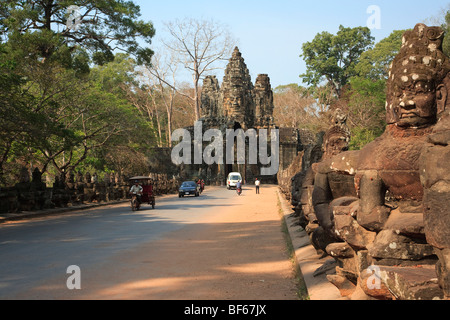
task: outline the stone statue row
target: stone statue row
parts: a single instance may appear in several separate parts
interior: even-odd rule
[[[387,128],[383,135],[359,151],[348,151],[349,133],[345,125],[345,116],[337,114],[333,125],[324,138],[324,154],[321,161],[311,166],[303,175],[298,193],[293,196],[301,221],[319,254],[333,257],[337,264],[335,272],[328,275],[328,280],[338,287],[342,295],[352,299],[450,299],[450,70],[450,60],[441,52],[444,33],[441,28],[417,24],[414,29],[404,34],[402,48],[392,63],[387,84]]]
[[[81,172],[75,173],[71,172],[67,174],[67,181],[65,175],[56,176],[52,188],[48,188],[46,184],[42,181],[42,175],[38,168],[34,169],[31,180],[28,169],[24,167],[21,171],[19,177],[19,182],[13,187],[0,189],[0,213],[16,213],[24,211],[33,211],[63,207],[73,206],[87,203],[106,202],[122,200],[127,199],[130,186],[129,177],[122,176],[116,173],[106,173],[103,179],[99,180],[97,172],[93,174],[87,173],[83,175]],[[174,177],[170,177],[166,174],[149,174],[155,195],[172,194],[177,192],[179,183],[179,179]]]

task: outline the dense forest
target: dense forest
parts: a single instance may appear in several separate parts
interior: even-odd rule
[[[51,181],[54,177],[71,171],[130,174],[145,174],[154,147],[171,147],[171,133],[174,129],[191,125],[199,116],[199,98],[202,78],[218,67],[213,63],[228,58],[236,40],[219,25],[210,21],[177,21],[167,26],[174,39],[166,44],[164,51],[154,52],[151,48],[155,30],[151,22],[140,20],[140,8],[131,1],[39,0],[5,0],[0,3],[0,187],[16,184],[21,167],[38,168]],[[349,123],[352,133],[352,148],[357,149],[368,143],[384,131],[385,85],[389,64],[401,46],[403,30],[394,31],[390,36],[375,44],[369,28],[347,28],[342,25],[336,35],[325,32],[319,33],[312,41],[303,44],[300,58],[307,63],[307,71],[299,77],[306,85],[289,84],[275,88],[275,120],[278,125],[308,129],[316,132],[328,128],[327,117],[333,109],[340,108],[349,115]],[[199,46],[190,51],[187,43],[177,43],[178,36],[184,30],[196,31],[181,37],[202,34],[202,39],[192,39]],[[194,81],[190,84],[176,79],[181,69],[192,72]],[[441,24],[447,31],[450,17],[447,13]],[[198,58],[190,52],[201,52]],[[450,48],[446,40],[445,51]],[[186,56],[193,58],[187,63]]]

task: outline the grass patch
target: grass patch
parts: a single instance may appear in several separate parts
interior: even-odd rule
[[[293,267],[294,276],[296,281],[297,287],[297,295],[300,300],[310,300],[309,295],[305,281],[300,267],[297,262],[295,254],[295,249],[292,244],[292,242],[289,231],[286,221],[284,217],[284,213],[281,204],[280,199],[278,199],[279,214],[281,218],[281,229],[286,245],[286,250]]]

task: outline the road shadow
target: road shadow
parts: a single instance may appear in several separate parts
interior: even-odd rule
[[[64,276],[39,286],[27,293],[27,298],[31,293],[44,299],[83,300],[292,300],[297,300],[297,289],[288,255],[283,249],[284,244],[280,231],[280,224],[276,221],[262,221],[255,223],[239,223],[195,224],[183,229],[183,233],[173,233],[155,243],[141,245],[133,250],[121,254],[106,262],[99,264],[94,268],[81,268],[84,285],[80,291],[69,291],[64,286]]]
[[[24,224],[15,228],[2,228],[0,235],[0,299],[135,300],[286,300],[297,299],[292,267],[281,230],[281,221],[277,219],[277,212],[272,220],[256,217],[255,221],[234,222],[235,207],[239,207],[240,201],[231,202],[225,195],[213,194],[187,201],[175,197],[158,200],[156,209],[146,208],[142,211],[133,212],[126,206],[108,210],[93,210],[87,213]],[[206,202],[208,206],[205,216],[211,215],[211,209],[222,207],[226,222],[186,223],[185,218],[192,215],[180,214],[180,209],[195,212],[200,208],[204,208]],[[66,283],[68,277],[66,267],[76,264],[82,269],[82,290],[67,290]],[[174,215],[170,218],[162,213],[174,210]]]

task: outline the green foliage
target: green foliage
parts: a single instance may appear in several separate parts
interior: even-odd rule
[[[362,53],[359,62],[355,67],[356,73],[361,77],[377,80],[382,79],[387,79],[390,65],[393,60],[401,48],[403,35],[406,30],[398,30],[392,32],[388,37],[382,40],[375,45],[374,48],[368,50]]]
[[[307,72],[301,76],[304,82],[315,87],[319,86],[322,81],[326,80],[339,98],[342,88],[346,85],[351,77],[357,75],[355,68],[362,53],[373,45],[374,38],[371,35],[370,29],[366,27],[346,28],[341,25],[336,35],[325,32],[320,33],[310,42],[304,43],[302,47],[303,52],[301,56],[305,60],[307,67]]]
[[[98,65],[109,62],[114,58],[113,51],[119,49],[136,56],[141,63],[150,64],[153,51],[147,47],[142,48],[139,44],[138,38],[142,39],[147,45],[151,45],[151,40],[155,33],[152,23],[139,20],[141,8],[130,1],[116,0],[69,0],[49,1],[27,0],[20,1],[12,0],[3,0],[0,4],[0,34],[5,40],[24,35],[32,35],[38,31],[46,35],[47,41],[37,46],[43,58],[47,58],[54,53],[52,45],[48,42],[50,34],[58,34],[58,41],[72,50],[82,47]],[[78,28],[68,28],[68,19],[73,17],[73,13],[67,11],[70,6],[77,6],[80,10],[81,18]],[[45,39],[41,34],[36,39]]]
[[[374,47],[369,49],[361,54],[359,61],[354,68],[356,75],[350,78],[342,96],[340,107],[344,109],[348,116],[350,128],[352,135],[350,146],[351,150],[356,150],[360,149],[372,141],[383,133],[386,127],[385,117],[386,83],[388,76],[390,65],[402,46],[402,37],[405,30],[393,31],[387,38],[378,42]]]
[[[386,80],[375,80],[359,77],[353,77],[350,81],[350,85],[348,90],[345,94],[347,101],[347,108],[346,112],[348,117],[352,134],[350,146],[351,150],[358,150],[379,136],[384,132],[386,126],[385,119],[385,106],[386,96],[385,92]]]
[[[383,79],[379,80],[374,80],[369,78],[359,77],[354,77],[350,79],[350,85],[352,93],[350,104],[360,104],[365,102],[363,101],[371,101],[372,105],[378,108],[379,110],[383,111],[384,109],[386,98],[386,94],[385,90],[386,86],[386,80]]]
[[[115,0],[104,0],[37,1],[33,0],[13,1],[7,0],[0,2],[0,185],[14,184],[14,172],[22,165],[32,164],[42,170],[58,175],[75,169],[96,168],[106,170],[115,170],[107,166],[117,163],[106,158],[108,154],[115,158],[118,145],[124,152],[122,158],[131,163],[135,160],[126,157],[129,149],[141,154],[155,144],[149,137],[154,136],[151,128],[134,109],[127,97],[127,90],[132,84],[137,61],[148,64],[153,53],[150,48],[141,48],[138,44],[138,37],[149,44],[154,33],[153,25],[139,20],[139,7],[129,1]],[[80,7],[83,18],[79,29],[69,29],[66,25],[68,17],[67,8],[72,4]],[[138,60],[133,59],[127,54],[112,55],[115,49],[126,51]],[[98,62],[98,66],[92,66],[92,61]]]
[[[352,150],[359,150],[380,136],[383,132],[382,128],[370,129],[360,127],[356,127],[351,130],[351,137],[349,149]]]
[[[386,81],[390,64],[401,47],[404,30],[395,31],[388,37],[375,44],[368,28],[345,28],[341,25],[339,31],[336,35],[325,32],[319,33],[314,40],[303,45],[303,57],[307,65],[307,72],[301,76],[310,86],[307,90],[316,101],[316,106],[323,106],[319,113],[314,112],[322,119],[326,118],[329,111],[340,107],[348,116],[348,124],[352,134],[350,147],[353,151],[360,149],[382,134],[386,127],[385,119]],[[285,87],[292,90],[292,86]]]
[[[360,61],[354,68],[358,75],[353,77],[348,81],[350,85],[347,93],[348,105],[348,113],[351,124],[352,137],[350,147],[351,149],[356,150],[361,148],[379,136],[384,132],[386,126],[385,119],[386,83],[390,65],[401,48],[403,34],[406,30],[394,31],[386,38],[377,43],[373,48],[368,50],[361,54]]]
[[[114,61],[104,65],[100,65],[94,68],[91,72],[90,78],[103,90],[108,92],[112,92],[118,95],[123,97],[125,96],[124,91],[121,87],[129,85],[133,83],[134,79],[133,75],[136,64],[135,60],[131,58],[126,54],[120,53],[115,56]]]

